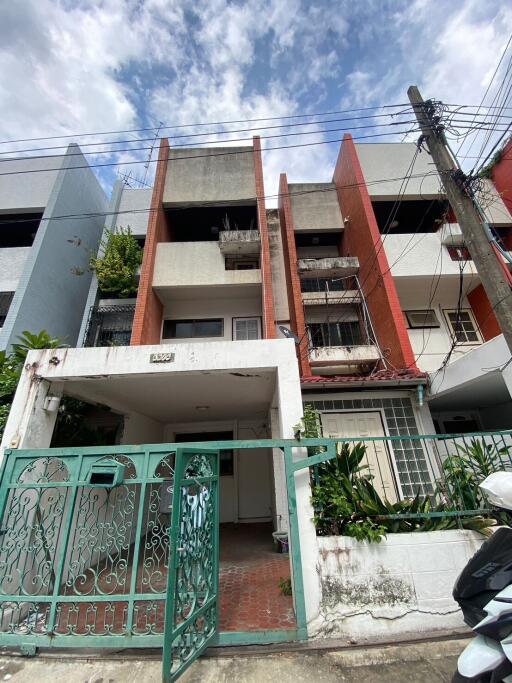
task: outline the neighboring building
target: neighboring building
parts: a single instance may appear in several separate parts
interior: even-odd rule
[[[0,327],[0,349],[8,349],[25,329],[36,334],[43,329],[69,346],[75,346],[77,342],[85,303],[91,279],[89,264],[90,254],[95,252],[103,229],[107,199],[97,179],[77,145],[70,144],[65,154],[32,158],[6,159],[1,162],[0,187]]]

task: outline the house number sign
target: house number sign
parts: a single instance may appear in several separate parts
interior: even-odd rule
[[[174,362],[175,357],[175,353],[151,353],[150,356],[150,363],[167,363]]]

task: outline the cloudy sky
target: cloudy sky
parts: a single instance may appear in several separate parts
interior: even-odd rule
[[[459,104],[479,103],[507,43],[512,25],[512,4],[499,0],[304,0],[248,0],[239,3],[220,0],[17,0],[0,2],[0,141],[94,132],[105,134],[80,139],[85,143],[108,142],[85,150],[133,150],[90,156],[92,163],[118,163],[144,159],[152,132],[114,135],[111,131],[144,128],[163,123],[166,136],[206,133],[204,138],[176,138],[175,144],[221,139],[220,131],[276,125],[276,121],[249,124],[176,128],[185,124],[256,119],[405,103],[408,84],[417,83],[424,96]],[[330,180],[338,143],[266,151],[264,155],[266,193],[275,193],[279,172],[286,171],[291,181]],[[308,135],[263,140],[264,148],[340,139],[344,131],[311,134],[317,127],[293,128]],[[107,189],[120,168],[142,178],[143,164],[96,168]],[[67,139],[44,142],[3,145],[2,151],[63,144]],[[358,127],[369,124],[367,120],[327,123],[320,128]],[[262,137],[284,132],[280,129],[261,128]],[[356,129],[353,136],[391,130]],[[250,137],[255,131],[231,134],[231,138]],[[131,140],[127,143],[113,144],[113,140]],[[146,179],[151,183],[153,163]]]

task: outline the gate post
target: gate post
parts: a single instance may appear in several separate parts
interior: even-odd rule
[[[41,357],[46,351],[31,351],[27,356],[27,362],[21,374],[1,443],[0,456],[2,463],[4,450],[10,448],[46,448],[50,446],[52,436],[58,412],[57,410],[44,410],[44,399],[49,395],[62,397],[63,382],[52,383],[39,377],[37,371]]]

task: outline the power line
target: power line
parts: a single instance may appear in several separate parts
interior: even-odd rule
[[[397,114],[381,114],[358,117],[349,117],[309,122],[227,130],[210,131],[205,133],[195,133],[169,136],[171,140],[196,138],[211,135],[228,135],[244,132],[254,132],[282,128],[287,129],[308,126],[318,126],[328,123],[333,123],[347,121],[357,121],[376,118],[402,116],[411,112],[401,112]],[[278,136],[259,136],[264,139],[271,137],[286,137],[287,135],[314,134],[344,130],[350,130],[366,128],[375,128],[387,126],[407,125],[411,123],[417,124],[416,119],[396,121],[383,124],[373,124],[347,128],[326,129],[322,128],[301,133],[283,133]],[[79,143],[79,148],[108,145],[135,144],[141,142],[154,142],[154,136],[144,138],[117,140],[106,140],[88,143]],[[59,145],[48,147],[34,147],[0,151],[0,155],[16,154],[32,152],[68,149],[68,145]],[[172,144],[172,148],[181,147],[187,147],[199,145],[221,144],[227,142],[250,140],[250,138],[234,139],[227,138],[203,141],[195,143],[177,144]],[[83,151],[74,154],[94,154],[117,153],[131,151],[147,151],[149,147],[90,151]],[[466,129],[462,124],[475,122],[467,119],[453,119],[459,128]],[[12,161],[26,159],[25,155],[20,157],[8,157],[2,160]],[[60,155],[43,155],[29,157],[36,158],[56,157]],[[500,115],[500,117],[510,121],[512,117],[507,115]],[[485,121],[478,121],[480,126],[492,123]],[[74,156],[70,152],[59,156]],[[411,129],[407,134],[415,130]]]
[[[83,169],[138,164],[145,164],[147,160],[131,160],[133,161],[114,162],[110,162],[99,164],[87,164],[79,166],[70,166],[65,168],[35,169],[29,169],[20,171],[4,172],[0,173],[0,176],[16,175],[32,173],[51,172],[49,171],[57,172],[61,170],[76,170]],[[194,155],[178,157],[174,157],[168,161],[177,161],[189,159],[210,158],[220,156],[226,156],[235,154],[254,153],[253,147],[248,148],[222,152],[215,154]],[[343,138],[339,139],[329,140],[322,141],[270,147],[261,149],[262,153],[276,150],[307,147],[323,145],[343,142]],[[371,138],[402,134],[405,131],[395,131],[387,133],[381,133],[352,137],[353,140],[367,139]],[[159,159],[154,159],[150,163],[157,163]]]
[[[173,128],[173,129],[194,128],[205,126],[214,126],[264,121],[283,120],[333,115],[344,113],[351,113],[359,111],[373,111],[381,109],[388,109],[404,107],[410,108],[410,103],[397,103],[399,104],[379,105],[368,107],[356,108],[316,113],[304,114],[286,115],[271,117],[250,118],[233,120],[210,122],[202,122],[160,126],[161,130]],[[30,142],[57,139],[64,139],[93,136],[151,131],[157,130],[158,126],[150,127],[105,131],[101,131],[47,136],[0,141],[0,144],[7,144],[19,142]]]

